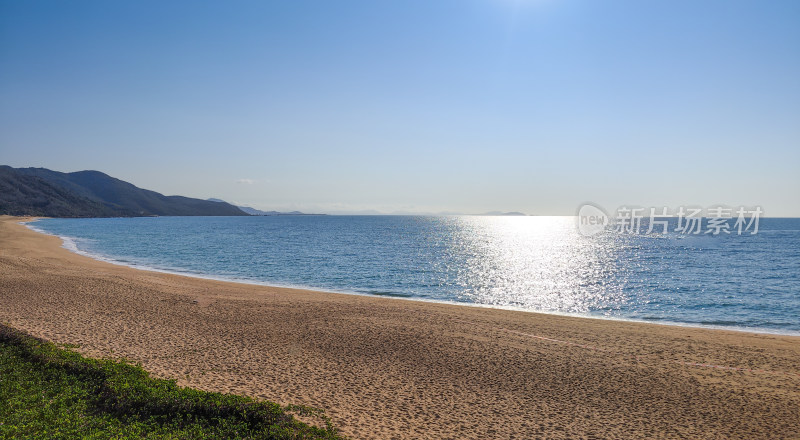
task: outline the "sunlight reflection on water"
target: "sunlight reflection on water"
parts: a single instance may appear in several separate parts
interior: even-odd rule
[[[456,281],[463,292],[463,299],[482,304],[519,306],[536,310],[580,313],[598,309],[616,309],[626,300],[618,285],[608,282],[619,277],[620,267],[616,264],[615,243],[604,237],[584,237],[576,233],[574,219],[567,217],[461,217],[451,220],[457,223],[451,243],[457,254],[465,256],[465,264],[459,265]]]

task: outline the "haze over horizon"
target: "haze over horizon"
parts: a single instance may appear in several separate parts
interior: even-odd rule
[[[800,216],[800,3],[791,1],[679,1],[657,4],[633,1],[493,0],[294,2],[19,2],[0,0],[0,162],[15,167],[43,167],[65,172],[94,169],[162,194],[219,199],[264,210],[336,213],[372,211],[413,213],[517,211],[533,215],[574,215],[579,205],[590,200],[610,210],[620,205],[655,206],[762,206],[766,216]]]

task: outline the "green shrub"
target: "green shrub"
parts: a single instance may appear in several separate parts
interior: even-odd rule
[[[117,439],[121,438],[216,439],[342,439],[321,410],[297,405],[283,406],[270,402],[256,401],[247,397],[202,391],[178,386],[175,381],[151,378],[145,370],[124,361],[87,359],[75,352],[34,337],[4,325],[0,325],[0,438]],[[295,419],[291,413],[317,417],[324,422],[325,428],[308,425]]]

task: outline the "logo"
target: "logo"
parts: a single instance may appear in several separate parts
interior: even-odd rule
[[[579,209],[577,218],[578,224],[578,230],[581,235],[586,236],[591,236],[602,232],[609,223],[609,218],[605,212],[598,207],[591,204],[584,204]]]

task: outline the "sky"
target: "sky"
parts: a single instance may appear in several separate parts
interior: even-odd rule
[[[766,216],[800,216],[800,1],[481,0],[159,1],[0,1],[0,164],[49,168],[65,172],[94,169],[160,193],[219,199],[263,209],[335,213],[410,213],[518,211],[534,215],[572,215],[586,201],[611,209],[620,206],[761,206]]]

